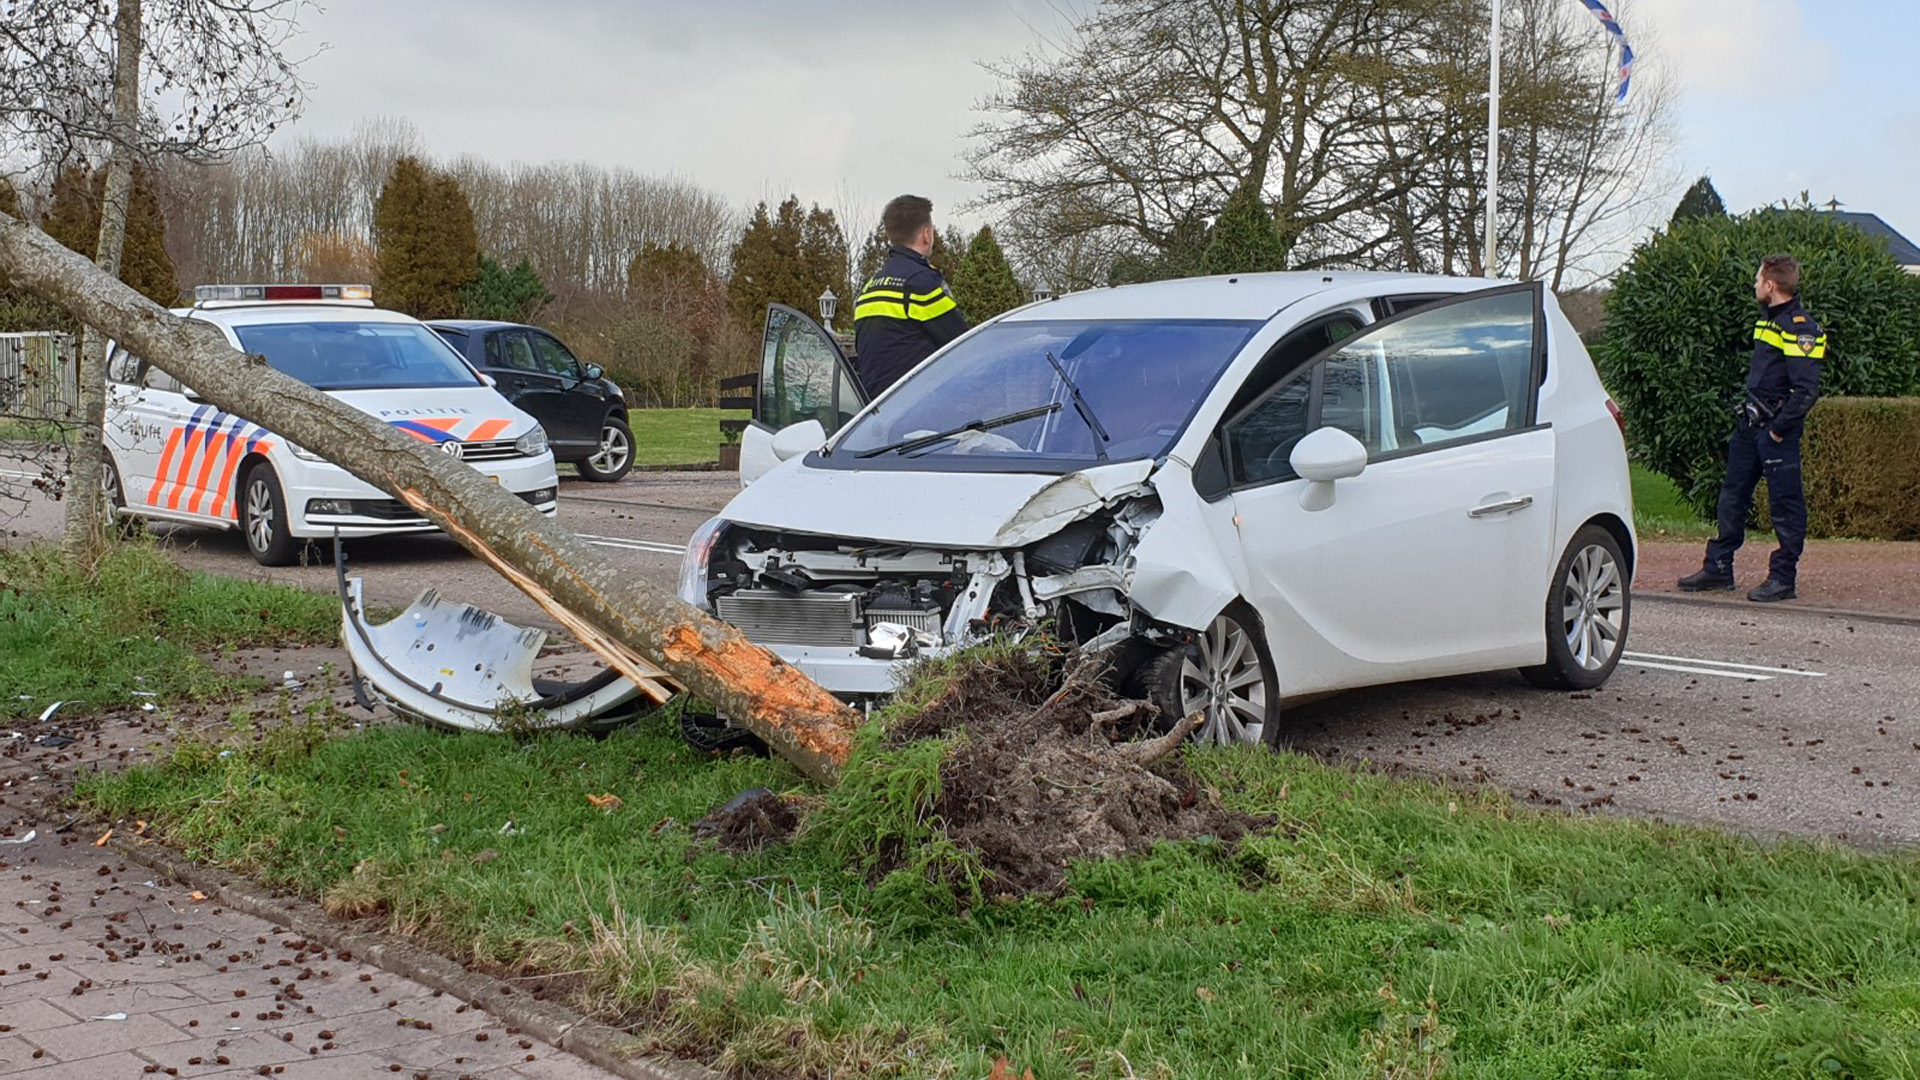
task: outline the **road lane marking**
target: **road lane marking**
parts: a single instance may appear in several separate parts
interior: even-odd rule
[[[1627,661],[1646,660],[1666,661],[1674,663],[1708,666],[1783,675],[1791,675],[1807,677],[1824,677],[1826,673],[1706,659],[1626,651],[1622,655]]]
[[[38,479],[46,474],[37,472],[30,472],[7,469],[0,469],[0,476],[24,479]]]
[[[1649,661],[1631,659],[1623,655],[1621,663],[1645,668],[1693,674],[1724,677],[1746,681],[1771,681],[1775,676],[1756,673],[1660,663]]]
[[[590,534],[576,534],[583,540],[593,545],[618,549],[674,556],[684,556],[686,549],[684,544],[678,545],[662,542],[615,537],[598,536]]]

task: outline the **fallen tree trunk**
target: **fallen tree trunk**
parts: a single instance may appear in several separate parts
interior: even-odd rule
[[[172,315],[24,222],[0,213],[0,271],[183,382],[209,402],[315,452],[414,508],[499,572],[617,670],[636,679],[647,675],[637,657],[654,662],[696,695],[721,708],[809,777],[832,783],[848,754],[857,716],[831,694],[734,630],[632,574],[478,473],[370,416],[269,368],[262,358],[237,352],[212,325]],[[88,489],[94,480],[81,476],[74,483]]]

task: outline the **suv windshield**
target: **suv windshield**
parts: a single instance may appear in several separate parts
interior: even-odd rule
[[[246,352],[263,355],[274,369],[320,390],[467,387],[480,383],[478,378],[443,340],[425,326],[407,323],[327,322],[243,325],[233,328]]]
[[[942,468],[961,464],[957,459],[1068,469],[1099,461],[1157,457],[1168,449],[1225,367],[1260,324],[1252,320],[999,322],[977,331],[907,378],[873,410],[857,419],[834,445],[829,460],[847,465],[935,459]],[[1073,401],[1076,387],[1082,399],[1078,409]]]

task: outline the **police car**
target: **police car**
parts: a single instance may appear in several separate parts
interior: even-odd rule
[[[102,485],[116,515],[241,530],[253,559],[269,567],[295,563],[312,540],[430,531],[435,527],[403,503],[300,446],[202,400],[193,390],[124,349],[113,345],[110,358]],[[375,307],[366,285],[208,285],[197,288],[195,306],[175,313],[218,326],[234,349],[263,356],[273,368],[459,458],[548,515],[556,512],[556,467],[540,424],[505,400],[488,381],[419,320]]]

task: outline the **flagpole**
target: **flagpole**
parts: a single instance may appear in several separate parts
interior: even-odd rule
[[[1496,274],[1497,184],[1498,180],[1500,75],[1501,69],[1501,22],[1502,0],[1492,0],[1492,10],[1490,40],[1490,75],[1487,164],[1485,206],[1484,275],[1490,277]]]

